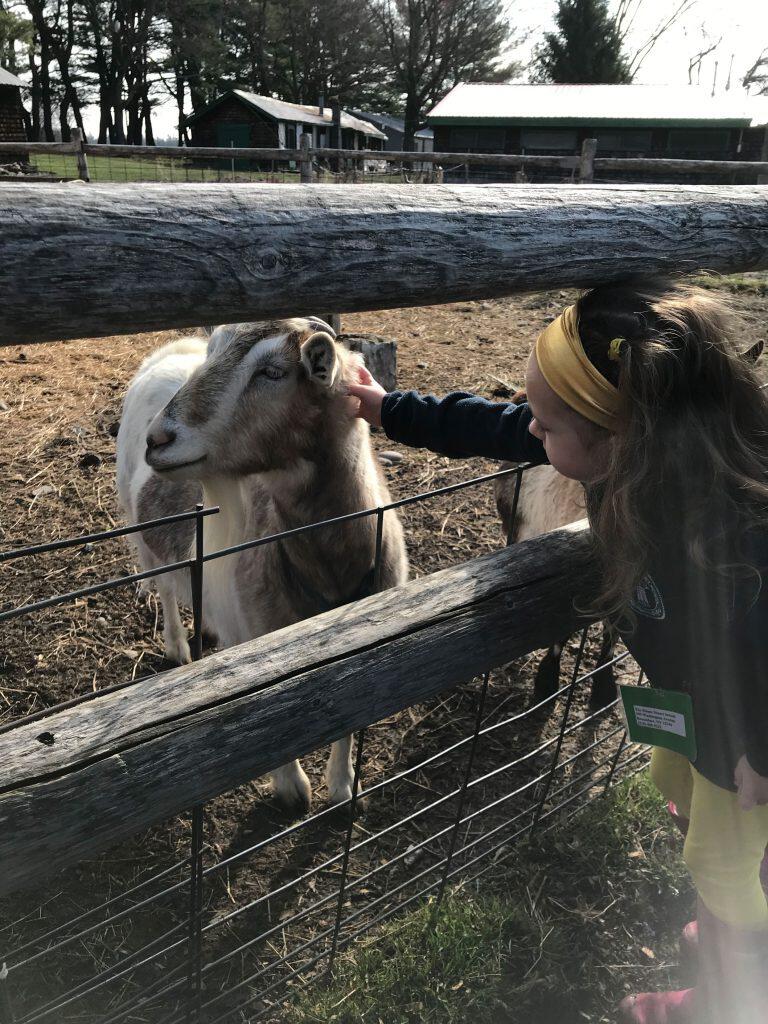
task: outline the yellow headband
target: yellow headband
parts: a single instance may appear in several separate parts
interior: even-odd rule
[[[536,344],[536,357],[543,376],[554,392],[573,409],[589,420],[613,432],[618,431],[621,403],[619,392],[589,361],[579,337],[575,308],[572,304],[540,334]]]

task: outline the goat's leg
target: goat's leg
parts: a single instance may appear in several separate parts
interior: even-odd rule
[[[164,630],[163,629],[165,657],[169,660],[181,664],[188,664],[192,661],[187,631],[182,621],[173,579],[166,575],[162,575],[156,578],[157,592],[162,605]]]
[[[287,808],[297,813],[304,813],[310,809],[312,792],[310,782],[297,759],[271,772],[271,778],[273,791],[277,799]]]
[[[352,736],[346,736],[332,744],[331,751],[326,765],[325,776],[329,794],[329,801],[333,806],[351,798],[354,775],[352,760]]]
[[[612,703],[616,698],[617,692],[613,666],[609,664],[595,673],[592,679],[592,686],[590,698],[591,707],[598,710]],[[613,656],[617,637],[615,630],[606,622],[604,622],[601,647],[597,664],[602,664],[611,660]]]
[[[562,641],[551,646],[540,663],[535,677],[534,692],[535,698],[539,701],[551,696],[557,691],[559,683],[562,652],[567,642],[567,638]]]

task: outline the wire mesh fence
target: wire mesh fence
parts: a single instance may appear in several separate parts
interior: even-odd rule
[[[88,179],[95,183],[300,183],[301,177],[298,161],[289,159],[250,160],[238,158],[165,155],[161,146],[155,156],[140,155],[134,156],[88,155]],[[314,182],[325,184],[362,183],[433,183],[442,176],[433,166],[405,164],[401,162],[358,160],[350,157],[337,161],[313,160],[312,175]],[[46,177],[56,181],[75,181],[79,176],[76,156],[64,153],[33,153],[29,159],[28,176]]]
[[[430,898],[437,913],[446,888],[500,867],[527,834],[552,827],[609,789],[613,780],[642,766],[647,752],[629,746],[613,701],[601,708],[590,703],[595,676],[609,672],[634,680],[638,672],[625,650],[613,655],[607,665],[594,664],[593,627],[586,627],[565,648],[562,683],[553,694],[534,697],[514,686],[515,667],[504,666],[470,681],[430,705],[414,707],[399,717],[370,724],[357,734],[352,798],[295,820],[267,801],[257,802],[225,845],[208,839],[233,793],[227,793],[110,851],[61,874],[50,888],[5,899],[0,925],[0,1021],[28,1024],[35,1022],[200,1022],[276,1020],[297,986],[314,983],[354,941],[394,915]],[[217,511],[200,506],[182,515],[5,552],[3,563],[101,544],[174,521],[193,520],[196,538],[187,560],[146,573],[133,573],[3,610],[1,622],[132,586],[155,574],[182,569],[192,574],[194,657],[202,653],[202,581],[206,562],[255,545],[279,543],[282,533],[209,554],[202,551],[203,520]],[[521,466],[427,491],[352,515],[377,517],[465,491],[473,492],[503,477],[515,477],[515,502],[527,468]],[[21,720],[44,722],[51,708]],[[76,697],[70,704],[96,699],[93,694]],[[313,531],[338,520],[298,528]],[[119,686],[142,686],[138,678]]]

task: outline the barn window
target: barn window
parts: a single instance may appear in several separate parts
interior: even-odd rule
[[[477,136],[476,147],[479,152],[503,152],[505,141],[505,129],[493,127],[482,127],[477,129]]]
[[[450,133],[450,150],[457,152],[472,152],[476,148],[477,138],[477,130],[472,127],[453,127]]]
[[[575,152],[577,148],[577,130],[557,130],[523,129],[521,133],[521,144],[523,151],[539,150]]]
[[[728,130],[706,129],[682,129],[678,130],[670,130],[668,140],[668,152],[681,156],[690,154],[693,158],[697,155],[716,156],[724,156],[728,155],[730,134]]]
[[[628,154],[626,153],[643,154],[650,152],[652,147],[652,134],[650,130],[618,130],[614,131],[596,131],[593,136],[597,139],[597,150],[603,154],[612,153]]]

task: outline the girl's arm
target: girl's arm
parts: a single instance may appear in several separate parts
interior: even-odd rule
[[[391,440],[418,448],[425,448],[453,458],[480,457],[517,462],[547,463],[547,458],[542,443],[529,433],[528,427],[532,417],[526,404],[495,403],[465,392],[453,392],[442,399],[421,395],[414,391],[386,393],[366,371],[361,371],[361,384],[348,385],[348,392],[360,401],[359,414],[373,425],[381,425]]]

